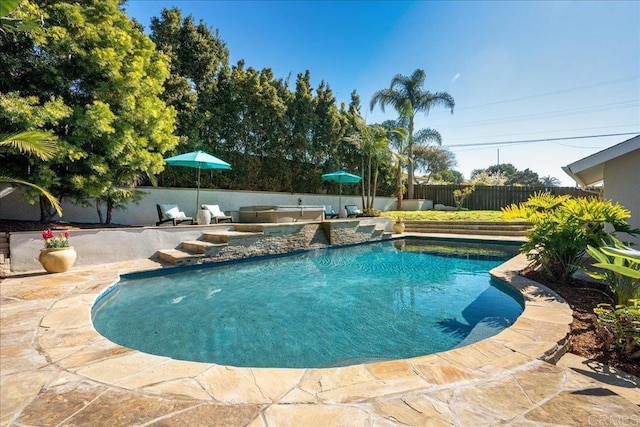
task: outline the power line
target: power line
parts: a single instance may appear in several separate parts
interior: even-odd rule
[[[592,138],[597,138],[617,136],[634,135],[638,135],[640,132],[631,132],[627,133],[606,134],[594,135],[575,136],[569,137],[549,138],[541,139],[535,139],[515,141],[507,141],[484,143],[477,143],[461,144],[444,146],[447,148],[454,149],[460,147],[475,147],[482,146],[484,147],[500,145],[521,144],[529,143],[546,142],[569,140]]]
[[[542,113],[538,113],[516,116],[498,118],[462,123],[452,126],[448,126],[447,129],[455,129],[467,127],[473,127],[489,125],[499,122],[509,122],[525,120],[552,118],[564,116],[590,113],[602,111],[608,111],[617,109],[621,109],[633,107],[640,105],[640,101],[636,100],[606,104],[596,105],[571,109],[560,110]]]
[[[556,130],[553,132],[573,132],[589,130],[600,129],[614,128],[631,127],[638,127],[638,122],[633,124],[625,124],[606,126],[600,126],[581,128],[566,129]],[[511,137],[521,135],[527,135],[544,134],[549,132],[549,130],[542,130],[544,131],[514,133],[497,135],[489,136],[485,135],[484,138],[491,137]],[[475,140],[479,139],[476,135],[472,137],[463,137],[447,138],[448,142],[456,141]]]
[[[553,144],[561,146],[566,147],[581,149],[591,149],[589,150],[598,149],[602,149],[606,147],[596,146],[592,146],[588,147],[576,145],[566,144],[561,143],[557,142],[550,142]]]
[[[634,76],[626,77],[613,80],[586,85],[555,91],[515,98],[488,103],[458,108],[457,111],[479,108],[513,102],[531,99],[548,96],[596,87],[636,80],[640,79],[640,75],[636,75]],[[443,114],[447,111],[437,111],[430,114]]]

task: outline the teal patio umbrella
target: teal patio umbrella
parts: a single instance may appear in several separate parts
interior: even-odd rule
[[[335,182],[339,183],[339,199],[338,212],[341,212],[343,208],[342,207],[341,203],[342,183],[357,183],[361,181],[362,177],[340,170],[334,172],[321,175],[323,181]]]
[[[232,165],[220,159],[205,152],[199,150],[197,151],[191,152],[164,159],[166,163],[172,166],[188,167],[197,169],[197,189],[196,212],[199,210],[199,199],[200,177],[200,173],[201,169],[223,169],[230,170]]]

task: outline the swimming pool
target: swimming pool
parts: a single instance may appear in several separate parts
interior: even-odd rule
[[[375,361],[405,358],[438,352],[474,342],[495,334],[514,322],[523,309],[522,299],[518,293],[500,282],[491,279],[488,271],[516,253],[518,247],[470,244],[455,246],[432,241],[407,239],[366,244],[343,248],[334,248],[246,262],[239,262],[157,276],[124,278],[114,290],[99,300],[93,308],[94,326],[102,335],[123,346],[173,358],[236,366],[301,368],[342,366]]]

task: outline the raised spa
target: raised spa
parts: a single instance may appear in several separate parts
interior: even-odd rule
[[[488,271],[516,253],[517,247],[469,244],[454,246],[437,242],[407,239],[314,251],[298,254],[198,269],[186,269],[174,274],[126,277],[110,292],[102,296],[94,306],[93,319],[96,329],[107,338],[123,346],[170,358],[248,367],[277,367],[300,368],[341,366],[376,361],[406,358],[438,352],[469,344],[496,334],[513,323],[523,310],[523,299],[515,290],[491,278]]]
[[[322,221],[324,218],[324,206],[306,205],[263,205],[261,206],[245,206],[239,208],[239,221],[242,223],[286,223],[306,221]]]

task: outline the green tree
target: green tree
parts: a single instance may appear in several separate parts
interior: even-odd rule
[[[289,154],[292,161],[291,174],[291,186],[289,191],[295,192],[302,188],[300,178],[306,175],[305,165],[311,161],[310,150],[313,132],[316,120],[313,92],[310,82],[310,73],[308,69],[304,74],[299,73],[296,80],[296,88],[292,99],[291,99],[287,109],[289,121],[290,134],[289,143]]]
[[[428,184],[434,175],[446,171],[450,170],[450,168],[456,165],[455,155],[448,150],[438,147],[420,145],[415,147],[414,152],[415,170],[421,170],[426,176],[426,183]]]
[[[370,102],[371,112],[378,103],[384,113],[385,106],[390,105],[401,115],[405,116],[408,121],[407,129],[408,133],[407,154],[409,158],[408,169],[408,197],[413,199],[414,169],[413,159],[414,137],[414,117],[419,112],[424,112],[427,116],[432,107],[441,106],[450,109],[452,114],[455,104],[453,97],[448,92],[441,92],[431,93],[423,88],[426,77],[424,70],[416,69],[410,77],[398,73],[392,80],[389,88],[380,90],[374,93]]]
[[[461,172],[454,170],[449,169],[438,173],[434,173],[431,177],[433,181],[438,181],[453,184],[462,184],[464,181],[464,176]]]
[[[540,185],[540,179],[537,174],[528,168],[522,171],[518,170],[515,166],[509,163],[499,164],[491,166],[485,169],[476,169],[472,171],[471,176],[472,181],[477,176],[482,174],[491,176],[492,175],[501,174],[505,179],[504,185],[512,185],[535,186]]]
[[[540,180],[538,174],[534,172],[527,167],[524,171],[518,171],[514,177],[507,181],[507,185],[512,185],[535,186],[540,185]]]
[[[163,9],[160,16],[151,18],[150,37],[160,51],[170,59],[170,74],[164,83],[163,100],[177,111],[176,133],[186,141],[185,151],[207,148],[204,142],[210,143],[216,140],[215,130],[205,125],[216,104],[215,96],[217,81],[216,77],[221,70],[228,68],[229,51],[224,41],[220,39],[218,32],[212,33],[204,22],[195,23],[191,15],[183,19],[180,9],[174,7],[170,9]]]
[[[24,186],[32,190],[36,196],[47,201],[59,216],[63,215],[59,200],[45,188],[29,181],[12,176],[4,175],[10,167],[18,174],[21,167],[23,172],[29,174],[30,166],[34,164],[33,159],[37,161],[45,161],[50,159],[59,152],[56,143],[56,138],[50,131],[32,130],[23,130],[12,133],[0,135],[0,157],[6,157],[0,168],[0,182],[12,185]],[[61,104],[53,100],[40,107],[32,105],[37,101],[34,97],[24,98],[17,92],[11,93],[0,93],[0,129],[35,129],[44,127],[48,124],[68,115],[68,111],[58,108]],[[0,4],[0,34],[9,37],[10,33],[26,31],[34,33],[38,33],[38,28],[34,21],[26,20],[22,17],[9,16],[15,12],[21,0],[8,0]],[[27,160],[26,166],[21,160]]]
[[[127,196],[115,190],[121,187],[133,188],[142,177],[155,175],[163,169],[163,153],[174,148],[179,140],[173,134],[176,113],[161,100],[162,86],[169,73],[167,60],[134,22],[122,11],[118,0],[106,0],[98,2],[73,1],[37,2],[24,0],[21,6],[34,16],[39,16],[43,25],[43,34],[21,34],[0,38],[0,58],[7,68],[0,80],[0,92],[18,92],[25,97],[36,97],[40,106],[51,99],[60,99],[73,112],[53,129],[60,142],[62,153],[39,170],[44,175],[62,177],[53,182],[54,193],[95,202],[99,218],[103,222],[101,203],[108,205],[106,222],[110,222],[112,211]]]
[[[511,179],[516,176],[518,171],[516,167],[509,163],[493,165],[485,169],[476,169],[472,170],[471,175],[472,180],[478,175],[484,174],[485,175],[494,175],[499,174],[505,178],[505,184]]]

